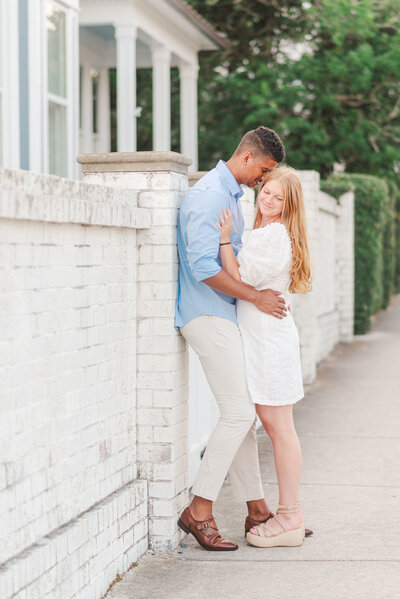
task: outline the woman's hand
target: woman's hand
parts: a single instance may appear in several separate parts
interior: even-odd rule
[[[232,229],[232,216],[230,211],[227,207],[227,209],[222,209],[223,215],[218,214],[219,219],[221,223],[215,222],[216,226],[220,229],[221,233],[221,243],[226,243],[230,241],[230,237]]]

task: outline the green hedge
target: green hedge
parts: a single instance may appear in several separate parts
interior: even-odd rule
[[[394,274],[393,289],[395,293],[400,293],[400,189],[392,181],[391,183],[389,193],[392,193],[394,198],[395,213],[395,259]]]
[[[382,308],[386,309],[390,302],[392,296],[395,291],[395,278],[397,258],[396,245],[397,213],[397,203],[398,189],[393,181],[387,179],[388,193],[388,198],[386,215],[386,219],[383,236],[383,295]]]
[[[384,242],[385,232],[392,230],[389,221],[394,219],[390,211],[388,187],[385,181],[369,175],[347,174],[341,174],[330,178],[321,188],[331,195],[335,184],[338,191],[353,188],[355,196],[355,282],[354,333],[361,334],[366,332],[370,329],[371,316],[384,306],[392,287],[386,283],[386,277],[392,268],[392,261],[388,267],[387,255],[393,251],[391,244]],[[393,275],[388,276],[393,282]]]
[[[333,197],[337,200],[343,195],[349,191],[354,189],[354,186],[351,181],[347,180],[343,180],[335,177],[331,177],[330,179],[325,180],[321,180],[320,185],[321,190],[326,193]]]

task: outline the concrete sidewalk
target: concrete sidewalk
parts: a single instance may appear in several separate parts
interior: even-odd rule
[[[387,311],[378,315],[370,333],[356,338],[353,343],[339,346],[320,367],[316,384],[306,390],[306,398],[295,408],[295,419],[303,451],[303,472],[301,498],[306,525],[314,530],[314,535],[298,548],[257,549],[246,545],[243,533],[245,506],[233,503],[229,486],[225,484],[215,508],[215,517],[223,535],[239,543],[239,551],[224,553],[205,552],[190,535],[184,539],[185,546],[170,554],[146,555],[107,595],[107,599],[204,599],[210,597],[225,598],[318,599],[393,599],[400,597],[400,296],[396,296]],[[277,503],[277,489],[271,446],[264,432],[259,432],[259,447],[264,486],[268,503],[274,510]]]

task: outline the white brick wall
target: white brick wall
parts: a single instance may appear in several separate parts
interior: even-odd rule
[[[308,229],[313,267],[313,292],[305,295],[294,295],[292,302],[294,316],[299,332],[303,378],[305,383],[311,383],[315,380],[317,364],[328,355],[339,341],[351,341],[353,334],[354,270],[354,196],[351,192],[342,197],[339,202],[319,190],[319,174],[313,171],[300,171],[306,206]]]
[[[100,597],[112,580],[147,548],[147,486],[145,481],[133,482],[137,478],[136,395],[137,227],[150,225],[150,211],[137,207],[137,194],[20,171],[0,170],[0,305],[2,317],[0,324],[0,411],[0,564],[0,597],[6,599],[13,596],[47,598]]]
[[[138,407],[138,439],[137,452],[139,477],[149,480],[149,530],[150,547],[166,551],[177,545],[182,535],[177,526],[177,520],[188,499],[187,452],[188,355],[185,342],[173,326],[177,285],[178,261],[176,242],[176,225],[179,206],[188,184],[187,174],[182,172],[176,160],[178,155],[171,153],[160,153],[169,159],[169,168],[159,172],[154,164],[152,172],[146,172],[146,164],[129,163],[129,170],[114,172],[114,164],[99,164],[97,173],[95,165],[91,164],[91,172],[85,173],[84,181],[131,190],[137,195],[139,208],[151,209],[152,227],[138,232],[137,245],[139,253],[138,272],[137,395]]]
[[[354,316],[354,192],[349,192],[340,197],[339,203],[340,207],[339,213],[336,240],[336,303],[339,314],[339,340],[343,342],[349,342],[353,339]]]
[[[89,510],[48,535],[39,538],[33,546],[26,549],[15,558],[8,561],[2,569],[0,577],[0,596],[4,599],[11,597],[22,599],[99,599],[106,591],[110,583],[118,573],[124,573],[148,548],[147,527],[147,490],[145,481],[138,481],[127,485],[93,506]]]
[[[335,199],[319,191],[318,198],[318,224],[317,247],[315,254],[315,272],[313,285],[314,289],[317,317],[316,358],[317,364],[330,353],[339,340],[339,315],[336,302],[337,275],[336,268],[337,257],[336,252],[336,237],[338,233],[338,217],[340,209]]]

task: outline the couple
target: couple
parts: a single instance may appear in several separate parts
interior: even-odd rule
[[[238,549],[238,545],[221,537],[212,514],[212,508],[229,469],[232,490],[236,499],[247,503],[249,513],[244,524],[247,542],[257,547],[298,546],[311,531],[305,530],[299,500],[302,455],[292,416],[293,404],[303,397],[298,335],[289,307],[288,291],[305,293],[310,290],[310,272],[303,197],[299,177],[292,168],[277,166],[285,157],[283,144],[274,130],[261,126],[244,135],[232,157],[226,163],[221,161],[187,193],[181,205],[178,224],[179,280],[175,324],[200,358],[205,374],[219,407],[220,417],[210,438],[193,487],[194,499],[181,515],[177,524],[187,533],[191,533],[205,550],[230,551]],[[256,413],[272,441],[279,489],[279,505],[274,516],[265,501],[260,474],[256,435]],[[254,228],[243,247],[241,238],[245,228],[239,197],[243,195],[241,184],[253,187],[260,183]]]

